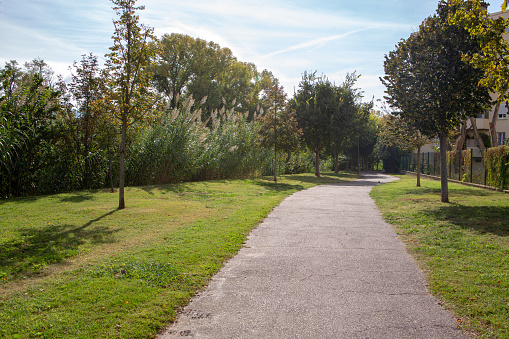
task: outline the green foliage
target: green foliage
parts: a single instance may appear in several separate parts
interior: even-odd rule
[[[509,81],[509,52],[508,54],[509,43],[504,37],[509,25],[509,20],[501,16],[497,18],[492,18],[487,11],[482,9],[480,0],[455,0],[450,2],[450,6],[457,9],[449,19],[452,24],[460,25],[465,28],[478,43],[481,48],[476,51],[464,52],[463,57],[466,61],[483,70],[485,75],[481,80],[481,84],[491,88],[493,92],[498,95],[497,102],[500,103],[508,99]],[[504,2],[503,11],[505,7],[506,2]]]
[[[341,153],[345,153],[349,140],[353,139],[355,135],[361,135],[360,129],[366,127],[361,118],[363,105],[359,102],[362,96],[360,90],[353,87],[360,76],[354,73],[347,73],[345,81],[341,85],[336,87],[336,94],[339,105],[332,119],[331,130],[332,137],[327,149],[328,153],[332,154],[334,161],[334,170],[337,174],[339,170],[339,160]]]
[[[491,148],[492,146],[491,139],[489,135],[485,133],[480,133],[480,136],[484,144],[485,148]]]
[[[16,196],[38,193],[37,184],[44,176],[45,156],[47,151],[54,145],[55,135],[54,123],[58,106],[58,92],[44,84],[44,79],[38,74],[32,74],[22,73],[20,69],[15,68],[15,62],[4,68],[0,74],[1,85],[0,90],[0,196]]]
[[[486,166],[488,170],[488,182],[490,186],[497,187],[504,190],[509,188],[509,146],[503,146],[493,148],[489,148],[486,153]]]

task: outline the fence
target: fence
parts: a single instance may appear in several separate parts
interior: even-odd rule
[[[449,179],[454,179],[460,181],[487,185],[488,173],[483,160],[483,153],[486,150],[472,149],[447,152],[447,175]],[[423,174],[440,176],[440,152],[429,152],[427,153],[421,153],[420,172]],[[402,155],[399,167],[403,170],[417,172],[417,153]]]

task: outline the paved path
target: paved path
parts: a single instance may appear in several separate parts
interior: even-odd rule
[[[213,278],[208,288],[193,299],[175,324],[158,338],[172,338],[186,336],[198,338],[437,338],[467,338],[456,326],[456,320],[439,306],[438,300],[428,294],[423,273],[418,268],[391,227],[384,222],[369,193],[373,186],[394,179],[381,174],[367,174],[360,180],[346,184],[320,186],[296,193],[287,199],[271,213],[261,225],[251,233],[245,247]]]

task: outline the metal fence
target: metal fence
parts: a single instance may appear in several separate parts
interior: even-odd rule
[[[449,179],[453,179],[461,181],[486,185],[488,173],[483,160],[483,154],[484,150],[474,149],[447,152],[447,174]],[[423,174],[440,176],[440,152],[428,152],[426,153],[421,153],[420,169],[417,169],[417,153],[402,155],[400,163],[400,169],[415,172],[419,171]]]

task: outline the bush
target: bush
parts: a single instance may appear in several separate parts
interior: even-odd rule
[[[488,183],[490,186],[497,187],[501,189],[509,189],[509,146],[502,146],[488,149],[486,155],[486,165],[488,172]]]

